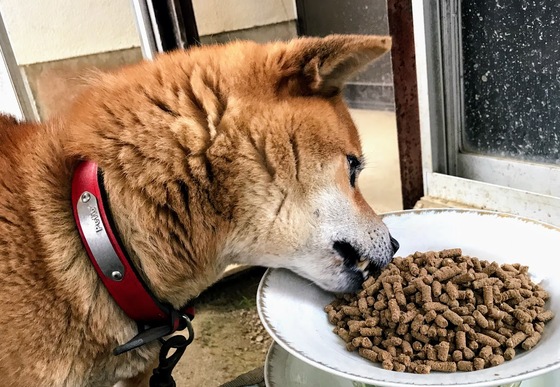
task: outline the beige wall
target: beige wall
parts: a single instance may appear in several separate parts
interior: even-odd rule
[[[294,0],[193,0],[193,6],[197,21],[199,33],[202,36],[237,30],[278,23],[295,19],[295,4]]]
[[[18,64],[23,65],[45,62],[141,46],[133,13],[131,0],[0,0],[0,7]],[[200,35],[210,35],[230,31],[277,23],[295,19],[295,11],[294,0],[194,0],[193,5]]]
[[[134,47],[140,45],[130,0],[0,0],[0,8],[18,64],[23,65],[79,56]]]

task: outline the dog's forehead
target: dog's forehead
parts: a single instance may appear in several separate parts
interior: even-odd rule
[[[339,153],[342,155],[352,154],[357,156],[361,156],[361,148],[359,135],[356,127],[346,106],[340,97],[338,97],[328,100],[300,101],[297,105],[300,114],[296,114],[295,125],[294,129],[303,140],[307,147],[313,148],[322,147],[328,152]]]

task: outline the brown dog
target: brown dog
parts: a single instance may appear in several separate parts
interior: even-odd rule
[[[157,298],[179,308],[217,280],[231,263],[289,268],[330,291],[356,290],[368,271],[386,265],[395,252],[387,229],[363,198],[355,182],[362,163],[359,137],[339,92],[348,77],[390,49],[390,38],[371,36],[332,36],[325,38],[306,38],[262,45],[243,41],[170,53],[95,79],[67,114],[42,124],[18,124],[8,116],[1,119],[0,192],[0,374],[2,386],[110,386],[122,380],[138,386],[151,371],[159,349],[157,341],[115,357],[111,350],[137,334],[137,325],[122,312],[100,281],[84,249],[72,214],[71,183],[74,170],[80,160],[94,160],[103,171],[109,205],[124,248]]]

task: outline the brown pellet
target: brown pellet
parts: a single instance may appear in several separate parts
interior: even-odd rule
[[[441,268],[433,274],[434,279],[441,282],[448,280],[453,277],[457,275],[462,273],[462,268],[458,266],[446,266]]]
[[[489,330],[483,330],[482,333],[498,341],[500,345],[501,346],[505,345],[506,341],[507,341],[507,337],[503,335],[498,332]]]
[[[463,331],[457,331],[455,337],[455,344],[457,349],[461,350],[467,347],[466,337],[466,333]]]
[[[493,307],[494,299],[494,295],[493,288],[494,287],[486,285],[488,286],[483,286],[483,297],[484,305],[486,305],[489,309],[492,305]]]
[[[427,364],[415,364],[413,373],[414,372],[418,374],[429,374],[431,371],[431,366]]]
[[[460,257],[462,254],[462,250],[459,248],[455,248],[451,249],[445,249],[439,252],[439,257],[444,258],[451,258]]]
[[[476,354],[475,353],[473,350],[468,347],[467,347],[463,349],[463,355],[465,359],[470,360],[474,358]]]
[[[426,365],[430,366],[431,370],[435,371],[444,372],[456,372],[457,370],[457,365],[455,362],[439,361],[428,360],[427,362],[426,360]]]
[[[406,365],[403,364],[399,362],[394,362],[393,365],[393,370],[399,372],[404,372],[406,369]]]
[[[362,298],[358,299],[358,308],[361,313],[367,313],[368,311],[368,304],[366,298]]]
[[[382,368],[386,370],[393,370],[393,362],[391,360],[387,359],[388,360],[383,360],[382,364]]]
[[[342,306],[342,310],[345,315],[350,316],[361,316],[361,312],[358,307],[350,306]]]
[[[354,337],[351,342],[352,345],[356,348],[357,348],[361,347],[362,339],[364,338],[360,337]]]
[[[484,328],[484,329],[488,327],[488,320],[484,316],[479,310],[475,310],[473,313],[473,317],[478,325],[482,328]]]
[[[470,282],[472,282],[475,278],[475,277],[474,273],[468,272],[466,273],[458,274],[458,275],[452,278],[451,277],[451,282],[455,283],[456,284],[464,284]]]
[[[399,306],[405,306],[406,304],[406,297],[403,291],[402,284],[400,281],[398,282],[393,283],[393,289],[395,298]]]
[[[363,348],[369,349],[373,347],[373,343],[371,342],[370,338],[366,337],[362,337],[361,345],[359,345]]]
[[[551,320],[554,316],[554,314],[551,310],[548,310],[541,312],[537,315],[536,319],[542,322],[547,322]]]
[[[417,340],[424,343],[429,343],[430,339],[430,338],[425,335],[422,334],[418,332],[413,332],[415,331],[411,332],[412,337],[413,337]]]
[[[408,356],[409,356],[413,355],[414,351],[409,341],[403,341],[401,345],[402,351],[402,353]]]
[[[385,292],[386,297],[389,299],[393,298],[394,297],[394,293],[393,288],[391,283],[387,281],[387,278],[385,278],[382,282],[382,286]]]
[[[448,325],[448,320],[444,317],[441,315],[437,315],[434,320],[435,324],[439,327],[442,328],[446,328]]]
[[[377,362],[378,360],[378,356],[376,352],[372,350],[363,348],[359,348],[358,351],[359,355],[373,362]]]
[[[437,351],[437,359],[441,361],[446,361],[449,354],[450,344],[447,342],[442,342],[435,346],[435,347]]]
[[[381,363],[382,368],[399,372],[428,373],[432,371],[447,372],[477,370],[498,365],[515,357],[516,350],[529,350],[537,345],[548,321],[554,318],[554,313],[545,307],[550,295],[541,285],[534,284],[528,276],[528,267],[517,264],[499,264],[461,255],[460,249],[449,249],[441,252],[419,252],[404,258],[396,257],[377,278],[368,277],[362,285],[362,289],[354,294],[342,294],[324,308],[328,321],[336,327],[332,331],[339,335],[349,351],[358,351],[360,356],[371,361]]]
[[[396,299],[393,298],[388,301],[388,307],[390,312],[391,320],[391,321],[396,322],[394,323],[399,322],[401,311]]]
[[[538,306],[543,307],[545,303],[546,302],[542,299],[537,297],[532,296],[528,298],[527,298],[520,302],[518,306],[522,308],[528,308],[532,306]]]
[[[379,316],[373,316],[366,318],[364,326],[371,327],[376,327],[379,323],[380,321]]]
[[[447,319],[449,322],[458,326],[463,324],[463,319],[456,313],[449,309],[448,309],[443,312],[443,317]]]
[[[420,314],[416,314],[416,315],[411,323],[411,330],[417,332],[415,331],[419,331],[420,327],[423,325],[424,321],[424,315]]]
[[[473,366],[474,370],[479,370],[484,369],[485,364],[485,360],[479,357],[473,359]]]
[[[458,297],[458,289],[456,285],[452,282],[450,281],[446,283],[445,289],[448,295],[451,300],[456,300]]]
[[[515,309],[512,313],[515,318],[520,322],[522,323],[529,322],[532,320],[531,315],[526,311],[522,309]]]
[[[543,322],[538,322],[534,324],[534,330],[542,334],[544,331],[545,323]]]
[[[494,348],[500,347],[500,343],[495,339],[487,335],[480,333],[476,333],[475,336],[475,340],[479,343],[483,345],[488,346]]]
[[[426,302],[428,303],[424,303],[423,306],[424,310],[428,311],[433,310],[437,312],[445,311],[449,309],[448,306],[439,302]]]
[[[351,320],[347,322],[348,329],[351,334],[358,333],[360,329],[361,328],[365,326],[365,321]]]
[[[503,356],[501,355],[495,355],[497,354],[490,356],[489,362],[491,365],[492,366],[496,366],[500,364],[504,363],[505,360]]]
[[[480,346],[479,345],[475,340],[470,340],[468,343],[468,348],[474,351],[478,350]]]
[[[355,351],[358,347],[354,346],[351,341],[345,344],[347,345],[345,347],[347,351],[351,352]]]
[[[339,321],[337,317],[337,312],[334,310],[330,310],[328,313],[328,320],[331,324],[335,324]]]
[[[457,361],[457,369],[460,371],[473,371],[474,369],[473,362],[469,361],[468,361],[461,360]]]
[[[418,313],[416,310],[410,310],[402,314],[401,312],[401,314],[399,322],[403,324],[407,324],[411,322],[415,318]]]
[[[531,336],[535,331],[533,323],[529,322],[521,324],[520,322],[516,327],[522,331],[529,336]]]
[[[453,350],[452,357],[453,361],[458,362],[462,360],[463,360],[464,356],[463,357],[463,352],[459,350],[455,350],[454,352]]]
[[[527,336],[523,331],[519,331],[514,334],[508,339],[507,338],[506,343],[505,343],[507,347],[514,348],[516,347],[527,338]]]
[[[342,328],[338,328],[337,333],[345,342],[349,342],[351,339],[349,332],[346,329]]]
[[[427,343],[424,347],[425,355],[426,353],[426,358],[429,360],[437,360],[437,351],[432,345],[428,344]]]
[[[486,286],[491,286],[494,284],[499,282],[501,280],[498,278],[481,278],[483,279],[476,280],[472,282],[472,285],[474,289],[478,289],[482,288]]]
[[[530,337],[523,341],[522,346],[523,350],[528,350],[535,346],[540,340],[542,335],[538,332],[534,332]]]
[[[380,301],[376,301],[373,306],[375,310],[384,310],[386,309],[388,305],[386,301],[384,300],[378,300]]]
[[[436,328],[437,334],[437,336],[442,339],[441,340],[445,339],[448,335],[448,333],[447,329],[438,327]]]
[[[516,353],[515,349],[513,348],[506,348],[505,352],[504,350],[504,355],[503,355],[505,360],[511,360],[515,357]]]
[[[402,336],[406,335],[408,333],[410,326],[407,324],[400,323],[397,327],[396,332],[396,333]]]
[[[479,352],[478,356],[486,361],[488,361],[492,355],[493,354],[493,350],[492,347],[488,346],[484,346]]]

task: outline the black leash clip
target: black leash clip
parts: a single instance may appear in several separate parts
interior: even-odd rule
[[[150,379],[150,387],[177,387],[172,375],[172,373],[174,368],[181,358],[187,347],[194,340],[194,332],[190,320],[187,316],[183,316],[186,322],[186,327],[190,336],[187,338],[181,335],[176,335],[166,340],[160,339],[162,346],[160,350],[158,367],[154,369],[153,374]],[[170,351],[174,349],[176,351],[169,356]]]
[[[192,327],[189,316],[185,315],[180,315],[177,311],[173,310],[170,315],[171,316],[169,324],[155,327],[145,327],[135,336],[128,342],[117,347],[113,351],[113,355],[119,355],[169,335],[175,332],[187,328],[189,332],[189,341],[187,345],[191,342],[194,337],[194,333]]]

